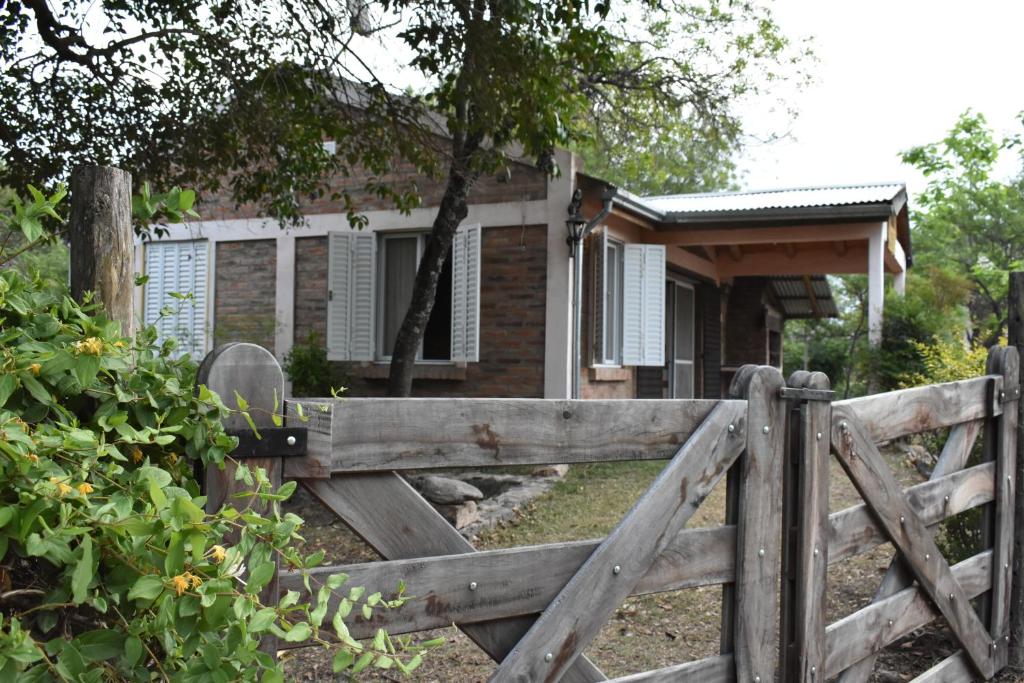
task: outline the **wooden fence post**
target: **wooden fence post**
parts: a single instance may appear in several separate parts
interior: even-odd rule
[[[258,429],[273,427],[271,416],[274,411],[276,398],[278,412],[282,410],[284,380],[283,371],[274,356],[265,348],[251,343],[229,343],[216,348],[204,358],[197,375],[197,385],[202,384],[219,394],[227,406],[236,405],[235,391],[246,401],[252,419]],[[205,475],[205,490],[208,512],[216,511],[235,494],[250,489],[243,481],[237,481],[234,476],[237,468],[233,462],[226,462],[223,470],[209,469]],[[274,489],[281,486],[283,466],[281,457],[248,458],[243,462],[251,469],[264,468]],[[263,604],[275,604],[279,599],[278,570],[260,595]],[[225,429],[246,430],[250,429],[242,415],[234,414],[224,421]],[[265,508],[256,497],[232,501],[237,508],[248,507],[261,513]],[[272,654],[276,648],[273,637],[265,637],[260,648]]]
[[[1012,587],[1009,607],[1011,620],[1010,631],[1011,636],[1008,665],[1018,671],[1024,671],[1024,496],[1018,495],[1015,500]],[[1024,354],[1024,272],[1014,272],[1009,274],[1008,317],[1008,344],[1017,348],[1019,358]],[[1024,401],[1017,401],[1018,414],[1015,477],[1016,482],[1024,481],[1024,436],[1021,432],[1024,427],[1024,419],[1021,419],[1021,411]],[[1004,386],[1005,391],[1022,390],[1021,386],[1012,387]]]
[[[72,297],[80,302],[86,292],[93,291],[97,300],[102,303],[108,319],[121,322],[123,336],[133,336],[133,295],[134,289],[133,266],[133,242],[131,222],[131,174],[118,168],[97,166],[84,166],[74,169],[71,178],[71,210],[69,226],[70,258],[70,285]]]

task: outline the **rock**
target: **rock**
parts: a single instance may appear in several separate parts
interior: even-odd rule
[[[553,476],[561,478],[565,476],[569,469],[569,464],[556,464],[554,465],[545,465],[535,468],[532,473],[534,476],[549,477]]]
[[[428,501],[440,505],[456,505],[469,501],[483,500],[484,495],[478,488],[461,480],[433,475],[426,475],[421,477],[410,478],[411,482]]]
[[[433,505],[451,525],[456,529],[461,529],[480,520],[481,516],[475,501],[470,500],[457,505]]]

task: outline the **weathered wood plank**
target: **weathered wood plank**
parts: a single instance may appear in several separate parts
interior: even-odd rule
[[[910,683],[968,683],[979,680],[963,649],[958,651],[913,679]]]
[[[1024,495],[1015,496],[1015,511],[1014,516],[1015,534],[1012,567],[1012,587],[1010,601],[1011,624],[1009,656],[1008,664],[1018,671],[1024,671]],[[1024,272],[1010,272],[1009,277],[1009,289],[1007,307],[1008,344],[1018,350],[1018,359],[1024,352]],[[1015,404],[1018,422],[1015,471],[1014,475],[1017,482],[1024,481],[1024,427],[1024,402],[1018,400]],[[1015,398],[1020,398],[1023,386],[1019,385],[1003,387],[1005,391],[1012,392]]]
[[[617,678],[611,679],[610,683],[677,683],[689,681],[698,681],[702,683],[735,683],[736,679],[733,655],[720,655],[695,661]]]
[[[994,673],[994,662],[987,632],[938,549],[925,524],[912,508],[876,447],[869,432],[849,409],[833,406],[832,441],[840,462],[850,478],[901,554],[903,559],[948,622],[951,629],[981,674],[988,678]]]
[[[994,508],[993,587],[990,597],[990,617],[989,626],[991,635],[1000,646],[996,653],[996,669],[1002,668],[1008,661],[1008,644],[1004,639],[1010,632],[1010,602],[1012,587],[1012,569],[1013,563],[1016,458],[1018,415],[1015,399],[995,422],[994,428],[996,499]],[[993,347],[989,353],[987,372],[1002,375],[1004,387],[1019,388],[1019,361],[1017,349],[1013,347]],[[997,400],[1014,397],[997,394]]]
[[[863,424],[870,435],[871,440],[876,443],[911,434],[938,429],[999,414],[1003,406],[991,400],[989,389],[993,380],[997,382],[997,390],[1002,388],[1002,377],[984,376],[961,381],[918,387],[835,402],[833,407],[851,411]]]
[[[205,357],[197,372],[197,385],[203,385],[220,395],[227,404],[234,404],[235,391],[248,402],[251,417],[257,428],[270,427],[276,400],[283,395],[284,377],[282,369],[272,354],[261,346],[248,343],[231,343],[220,346]],[[268,507],[253,496],[243,499],[232,499],[235,494],[252,489],[242,481],[236,479],[237,464],[229,459],[222,470],[214,468],[206,469],[204,481],[207,511],[212,512],[229,503],[238,509],[252,509],[262,514]],[[263,468],[275,490],[282,482],[282,459],[278,457],[245,459],[244,465],[252,469]],[[279,597],[279,573],[275,572],[274,576],[261,592],[260,597],[264,604],[276,604]],[[233,413],[223,421],[226,429],[250,429],[242,414]],[[272,654],[276,651],[276,639],[266,635],[261,641],[261,649]],[[233,534],[228,540],[237,541],[237,534]],[[279,558],[275,557],[274,562],[279,565]]]
[[[925,523],[930,526],[961,512],[991,502],[994,497],[994,464],[988,463],[956,472],[936,480],[918,484],[905,491],[912,507]],[[833,564],[866,551],[889,540],[872,515],[867,505],[861,504],[831,514],[829,520],[829,563]]]
[[[574,401],[543,399],[372,399],[341,399],[330,404],[330,413],[322,413],[323,399],[306,404],[305,414],[317,414],[317,437],[310,440],[308,457],[288,459],[286,475],[298,477],[325,471],[340,472],[381,471],[451,467],[472,467],[671,458],[720,401],[710,400],[596,400]],[[324,430],[330,433],[330,448],[325,448]]]
[[[434,555],[471,554],[475,549],[402,478],[394,473],[382,474],[357,474],[335,477],[329,480],[307,479],[301,483],[385,558],[403,559]],[[466,634],[496,661],[502,660],[535,620],[531,617],[518,617],[499,621],[459,626]],[[566,683],[590,683],[607,679],[586,657],[579,657],[563,678]]]
[[[500,682],[521,681],[550,683],[558,680],[598,633],[600,629],[678,532],[743,449],[742,426],[743,404],[721,402],[711,413],[619,524],[593,553],[499,666],[490,680]],[[731,424],[736,426],[735,433],[726,429]]]
[[[782,489],[787,403],[777,397],[784,382],[780,372],[775,368],[759,367],[749,372],[749,379],[738,372],[737,379],[747,383],[747,418],[746,448],[741,462],[739,506],[737,531],[735,645],[734,653],[737,679],[743,681],[770,681],[774,673],[777,648],[776,633],[781,554],[780,539],[782,520]]]
[[[801,407],[801,464],[799,477],[800,523],[798,528],[795,609],[795,649],[796,677],[788,679],[811,683],[817,680],[817,673],[822,670],[825,656],[826,598],[828,557],[829,507],[828,503],[830,446],[829,441],[831,404],[812,400]],[[803,382],[804,388],[830,390],[830,382],[823,373],[813,373]]]
[[[931,481],[939,479],[948,473],[961,470],[966,462],[981,428],[981,420],[959,424],[951,430],[949,435],[930,477]],[[881,600],[909,586],[913,581],[913,576],[906,568],[897,555],[889,566],[874,596],[873,601]],[[862,660],[843,673],[838,683],[866,683],[874,668],[877,657],[873,655]]]
[[[903,590],[885,599],[875,602],[828,626],[826,630],[826,645],[825,678],[830,678],[849,668],[860,660],[880,651],[895,641],[941,616],[921,587],[915,586]],[[991,551],[986,551],[953,566],[952,574],[968,598],[975,598],[991,588]]]
[[[379,610],[372,621],[358,620],[349,626],[355,638],[371,637],[379,626],[394,634],[444,627],[454,623],[464,624],[541,613],[598,546],[600,541],[592,540],[434,557],[319,568],[309,573],[314,584],[320,584],[330,573],[348,573],[350,585],[372,586],[386,594],[403,580],[411,598],[400,610]],[[673,540],[630,594],[637,595],[723,583],[734,580],[735,526],[707,529],[683,529]],[[300,571],[282,573],[282,588],[305,593]]]

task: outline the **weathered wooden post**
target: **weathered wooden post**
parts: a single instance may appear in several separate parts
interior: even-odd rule
[[[1015,500],[1012,587],[1010,602],[1010,634],[1011,638],[1008,665],[1018,671],[1024,671],[1024,496],[1018,495]],[[1019,358],[1024,352],[1024,272],[1014,272],[1009,274],[1008,317],[1008,344],[1017,348]],[[1024,436],[1021,432],[1024,427],[1024,419],[1021,419],[1021,411],[1024,406],[1024,401],[1017,401],[1018,412],[1015,477],[1016,482],[1024,481]],[[1022,390],[1021,386],[1013,387],[1005,386],[1004,390]]]
[[[263,430],[262,439],[255,440],[251,429],[241,414],[234,414],[224,421],[224,427],[240,436],[239,456],[250,469],[264,468],[273,488],[279,488],[282,482],[282,457],[289,448],[302,446],[295,437],[275,447],[277,439],[288,439],[287,434],[274,430],[271,416],[275,409],[275,402],[282,401],[284,384],[283,371],[274,356],[261,346],[248,343],[228,343],[210,352],[202,362],[197,375],[197,384],[203,384],[220,395],[227,405],[234,405],[236,392],[247,402],[250,415],[257,429]],[[231,501],[232,496],[250,489],[244,482],[235,479],[236,466],[234,462],[226,462],[224,470],[208,469],[205,476],[205,492],[207,496],[207,512],[214,512],[229,501],[237,507],[248,507],[261,513],[265,508],[256,497]],[[275,604],[279,599],[278,571],[260,594],[263,604]],[[266,637],[260,648],[273,654],[275,647],[274,638]],[[252,457],[255,451],[266,457]]]
[[[131,174],[118,168],[98,166],[82,166],[74,170],[71,179],[71,211],[69,227],[70,255],[70,285],[73,298],[80,302],[86,292],[91,291],[103,305],[108,318],[120,322],[124,336],[133,336],[133,245],[131,221]]]

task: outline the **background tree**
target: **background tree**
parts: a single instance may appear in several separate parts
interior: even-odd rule
[[[329,178],[356,175],[369,178],[364,188],[406,209],[418,203],[415,187],[385,181],[399,160],[446,179],[446,188],[416,278],[413,299],[393,349],[389,394],[409,395],[414,360],[433,306],[438,278],[475,179],[510,162],[509,150],[535,160],[545,172],[558,173],[550,155],[555,146],[578,147],[594,160],[594,170],[617,168],[616,146],[635,150],[642,160],[629,171],[641,189],[724,185],[734,172],[728,157],[741,132],[734,104],[786,70],[794,57],[767,10],[754,2],[625,0],[615,4],[598,0],[384,0],[368,4],[349,0],[175,0],[159,7],[137,0],[109,3],[70,0],[52,9],[46,0],[16,0],[7,4],[0,28],[0,147],[7,160],[0,182],[15,186],[66,178],[71,167],[82,162],[117,164],[158,187],[189,186],[206,193],[225,192],[237,203],[253,203],[259,212],[286,222],[300,222],[305,200],[325,196],[344,201],[351,223],[360,225],[359,209],[348,194],[330,189]],[[387,79],[374,54],[404,53],[404,71]],[[337,155],[323,152],[322,140],[335,140]]]

